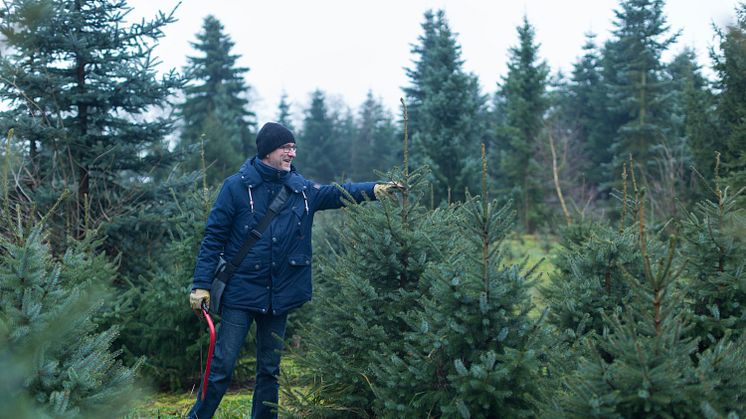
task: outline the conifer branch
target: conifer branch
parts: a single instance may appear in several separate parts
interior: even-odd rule
[[[57,208],[67,197],[71,195],[71,191],[66,188],[52,206],[47,212],[40,220],[39,224],[42,225],[46,224],[46,222],[51,216]],[[32,214],[35,211],[31,211]]]

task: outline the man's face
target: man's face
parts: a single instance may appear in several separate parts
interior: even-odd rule
[[[262,161],[268,165],[279,170],[290,171],[292,161],[296,155],[296,143],[286,143],[286,144],[276,149],[267,155]]]

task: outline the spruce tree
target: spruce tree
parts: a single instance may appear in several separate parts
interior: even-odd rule
[[[130,359],[147,355],[147,361],[141,369],[155,387],[166,390],[183,390],[199,382],[209,341],[205,322],[185,306],[184,297],[191,290],[191,281],[208,214],[217,192],[207,186],[206,178],[202,176],[202,182],[196,182],[188,193],[173,194],[171,205],[177,206],[178,210],[164,215],[163,219],[169,226],[168,233],[171,239],[169,243],[159,250],[161,258],[168,263],[154,264],[151,270],[143,275],[129,292],[132,308],[115,313],[113,322],[121,325],[120,341]],[[243,371],[239,369],[235,375],[240,375]],[[246,350],[254,347],[247,345]]]
[[[673,144],[684,149],[676,152],[681,158],[681,164],[691,165],[699,173],[708,178],[713,178],[715,163],[715,152],[719,149],[717,145],[722,137],[722,128],[716,123],[715,102],[715,96],[710,89],[710,83],[702,73],[701,66],[697,63],[695,51],[687,48],[675,57],[667,67],[667,72],[673,87],[671,93],[673,106],[671,114],[672,140]],[[687,202],[705,198],[708,194],[691,190],[687,197]],[[683,175],[678,189],[685,189]],[[691,175],[692,180],[699,181],[699,177]],[[703,184],[701,189],[705,189],[708,185]]]
[[[428,192],[426,167],[409,172],[407,117],[405,106],[404,153],[404,167],[387,173],[388,180],[399,182],[404,188],[400,196],[381,197],[380,202],[348,206],[343,210],[344,220],[335,226],[331,234],[337,238],[339,245],[318,260],[319,271],[316,277],[316,305],[321,305],[312,320],[303,327],[303,344],[299,358],[301,366],[311,371],[311,375],[294,383],[310,389],[307,394],[300,395],[285,386],[285,396],[291,412],[320,417],[350,416],[371,417],[375,415],[373,408],[377,383],[375,373],[379,369],[378,358],[381,353],[403,354],[402,336],[408,326],[402,314],[414,307],[428,287],[423,278],[424,272],[449,256],[447,243],[452,233],[447,227],[451,221],[452,210],[427,210],[422,204],[423,196]]]
[[[319,260],[320,271],[316,278],[316,303],[323,307],[306,327],[303,339],[308,350],[302,355],[300,363],[311,371],[317,383],[312,403],[329,408],[318,413],[333,416],[333,409],[342,409],[362,417],[374,415],[373,404],[376,396],[372,388],[379,385],[376,379],[376,372],[380,366],[377,359],[379,353],[402,354],[402,336],[408,325],[401,315],[416,305],[426,286],[423,276],[428,267],[444,259],[447,247],[443,246],[451,231],[445,227],[450,223],[450,213],[444,210],[427,211],[421,203],[424,194],[428,192],[425,168],[408,174],[391,172],[391,179],[407,186],[403,199],[384,199],[381,203],[352,206],[346,209],[343,223],[335,228],[334,234],[341,242],[341,252]]]
[[[252,131],[255,125],[255,114],[248,110],[247,94],[249,89],[244,80],[244,76],[250,69],[243,67],[237,67],[236,63],[240,56],[231,52],[235,44],[224,31],[224,27],[219,20],[210,14],[204,20],[201,32],[197,34],[197,41],[190,44],[201,55],[188,57],[188,65],[183,69],[190,82],[184,89],[185,101],[178,106],[183,123],[179,143],[182,148],[192,147],[186,156],[185,165],[187,170],[199,170],[201,162],[199,144],[204,141],[204,157],[210,168],[208,172],[208,183],[213,184],[219,182],[236,171],[243,161],[254,154]]]
[[[288,102],[288,98],[286,93],[283,93],[280,99],[278,106],[278,113],[276,119],[276,121],[289,129],[295,133],[295,129],[292,120],[292,114],[290,111],[291,103]]]
[[[638,236],[633,226],[620,231],[599,221],[569,226],[562,230],[561,245],[554,261],[556,270],[550,274],[548,283],[540,288],[543,299],[549,308],[548,321],[561,332],[568,333],[576,338],[592,331],[601,335],[604,327],[603,314],[608,315],[627,304],[631,297],[631,291],[624,277],[624,272],[641,273],[641,258],[637,249]],[[656,246],[655,241],[647,244],[650,249]]]
[[[337,179],[350,179],[355,180],[361,178],[353,177],[353,173],[359,168],[352,165],[353,161],[360,163],[356,156],[357,152],[356,146],[357,132],[358,128],[356,119],[352,109],[345,105],[335,110],[332,113],[334,121],[334,136],[337,141],[337,157],[348,163],[342,164],[338,174],[336,175]],[[365,177],[370,180],[370,175]]]
[[[671,88],[670,81],[666,79],[661,56],[676,39],[679,33],[668,35],[669,29],[663,12],[664,0],[623,0],[615,13],[613,37],[605,46],[605,72],[611,110],[614,116],[610,122],[616,131],[611,151],[614,156],[614,168],[617,174],[630,154],[638,161],[642,163],[641,174],[645,176],[649,174],[660,147],[667,145],[667,134],[670,104],[666,99],[666,94]]]
[[[722,152],[723,170],[723,176],[729,185],[736,190],[746,184],[746,126],[746,55],[743,51],[746,46],[746,4],[741,3],[737,10],[737,23],[719,31],[719,53],[715,51],[711,53],[714,63],[713,67],[717,75],[716,87],[719,92],[717,102],[718,125],[723,127],[722,140],[716,143],[715,150]],[[738,205],[744,207],[743,197]]]
[[[62,258],[53,258],[41,224],[29,228],[15,224],[13,234],[0,236],[0,343],[0,364],[8,374],[3,380],[5,413],[13,412],[14,417],[111,417],[125,414],[133,406],[137,393],[133,387],[135,368],[124,367],[119,359],[120,352],[112,349],[113,343],[119,333],[116,327],[101,331],[94,321],[99,315],[103,303],[109,296],[101,285],[100,276],[112,281],[116,270],[103,254],[92,253],[90,240],[73,245]]]
[[[610,140],[613,136],[605,122],[606,94],[604,87],[600,52],[595,42],[596,34],[588,33],[583,48],[584,54],[573,66],[572,76],[568,88],[569,97],[564,106],[564,114],[566,118],[576,124],[576,134],[582,147],[583,155],[586,160],[585,179],[592,187],[596,187],[610,180],[604,166],[611,162],[611,156],[609,152]]]
[[[401,160],[400,148],[398,138],[398,133],[391,116],[386,110],[381,102],[373,97],[373,93],[369,91],[364,102],[360,108],[356,121],[356,128],[350,150],[350,178],[355,179],[367,179],[375,177],[375,170],[383,172],[390,170],[393,166]]]
[[[406,70],[411,84],[403,89],[412,121],[413,164],[418,165],[428,164],[434,182],[435,202],[464,199],[467,188],[475,189],[478,185],[479,163],[479,144],[486,127],[482,124],[485,98],[480,94],[477,77],[464,71],[461,48],[447,21],[444,10],[425,12],[419,43],[412,48],[412,53],[416,55],[414,67]]]
[[[523,24],[517,28],[519,39],[519,46],[509,48],[508,74],[503,77],[499,90],[505,114],[504,124],[498,126],[497,143],[500,164],[499,169],[500,183],[503,191],[512,191],[520,221],[526,231],[533,232],[538,222],[545,215],[541,206],[541,199],[543,192],[543,183],[540,175],[544,170],[535,157],[540,147],[540,136],[542,131],[544,113],[547,108],[546,88],[548,73],[548,65],[538,57],[538,46],[534,39],[534,29],[524,15]]]
[[[604,314],[604,331],[590,340],[587,355],[579,359],[577,370],[568,376],[564,388],[558,393],[563,416],[568,417],[718,417],[741,414],[743,409],[743,390],[746,384],[742,374],[745,369],[742,362],[736,359],[745,351],[743,338],[733,342],[720,341],[715,349],[697,356],[697,339],[691,336],[692,322],[684,297],[677,289],[687,262],[676,255],[677,238],[671,235],[666,254],[656,255],[648,250],[645,199],[642,191],[636,199],[637,227],[639,231],[638,251],[641,258],[642,274],[624,271],[625,279],[633,294],[624,307],[611,314]]]
[[[733,339],[746,332],[746,263],[743,257],[746,247],[743,233],[746,229],[746,216],[743,209],[737,209],[737,193],[732,193],[727,189],[721,190],[717,182],[712,200],[700,200],[681,222],[681,234],[684,240],[682,254],[688,261],[685,273],[688,279],[684,288],[687,299],[691,302],[694,314],[695,328],[693,334],[700,339],[700,351],[712,346],[729,333]]]
[[[333,181],[338,174],[340,157],[340,145],[335,134],[335,121],[328,108],[325,95],[321,90],[316,90],[312,93],[310,106],[305,112],[303,123],[298,140],[298,145],[301,150],[298,155],[298,165],[303,171],[304,176],[315,181],[325,183]]]
[[[467,199],[454,218],[453,234],[457,239],[449,243],[451,257],[427,270],[423,278],[430,289],[415,308],[404,315],[409,328],[403,335],[403,351],[399,353],[387,351],[378,356],[376,403],[383,417],[451,417],[474,418],[510,417],[534,417],[539,388],[541,340],[542,334],[537,321],[528,316],[532,307],[528,291],[532,284],[532,269],[525,277],[520,266],[504,266],[499,252],[500,244],[513,225],[514,213],[509,205],[499,206],[496,200],[488,201],[486,185],[487,173],[484,159],[482,196]]]
[[[64,189],[74,191],[74,199],[63,202],[64,219],[61,223],[80,237],[88,228],[125,211],[130,207],[121,205],[125,199],[136,205],[137,189],[154,175],[154,170],[168,162],[168,153],[163,137],[172,131],[172,120],[167,117],[147,117],[157,108],[167,105],[166,99],[182,82],[170,72],[158,81],[155,68],[158,62],[153,55],[154,44],[163,36],[162,27],[174,21],[173,15],[160,13],[153,19],[131,24],[124,23],[130,9],[125,1],[78,0],[7,1],[1,32],[10,51],[0,62],[3,78],[0,84],[0,97],[7,103],[7,110],[0,115],[0,130],[4,132],[13,127],[18,138],[26,144],[31,164],[33,198],[41,207],[50,207]]]

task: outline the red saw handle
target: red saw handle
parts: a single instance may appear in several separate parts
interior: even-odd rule
[[[215,328],[212,320],[209,314],[209,311],[207,306],[203,301],[202,306],[202,312],[204,317],[208,324],[210,333],[210,341],[204,376],[203,375],[202,391],[201,400],[204,401],[211,362],[213,355],[215,343]]]

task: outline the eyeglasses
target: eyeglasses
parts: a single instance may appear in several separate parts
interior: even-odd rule
[[[283,153],[287,154],[291,152],[297,152],[297,146],[293,145],[285,145],[278,148],[283,151]]]

